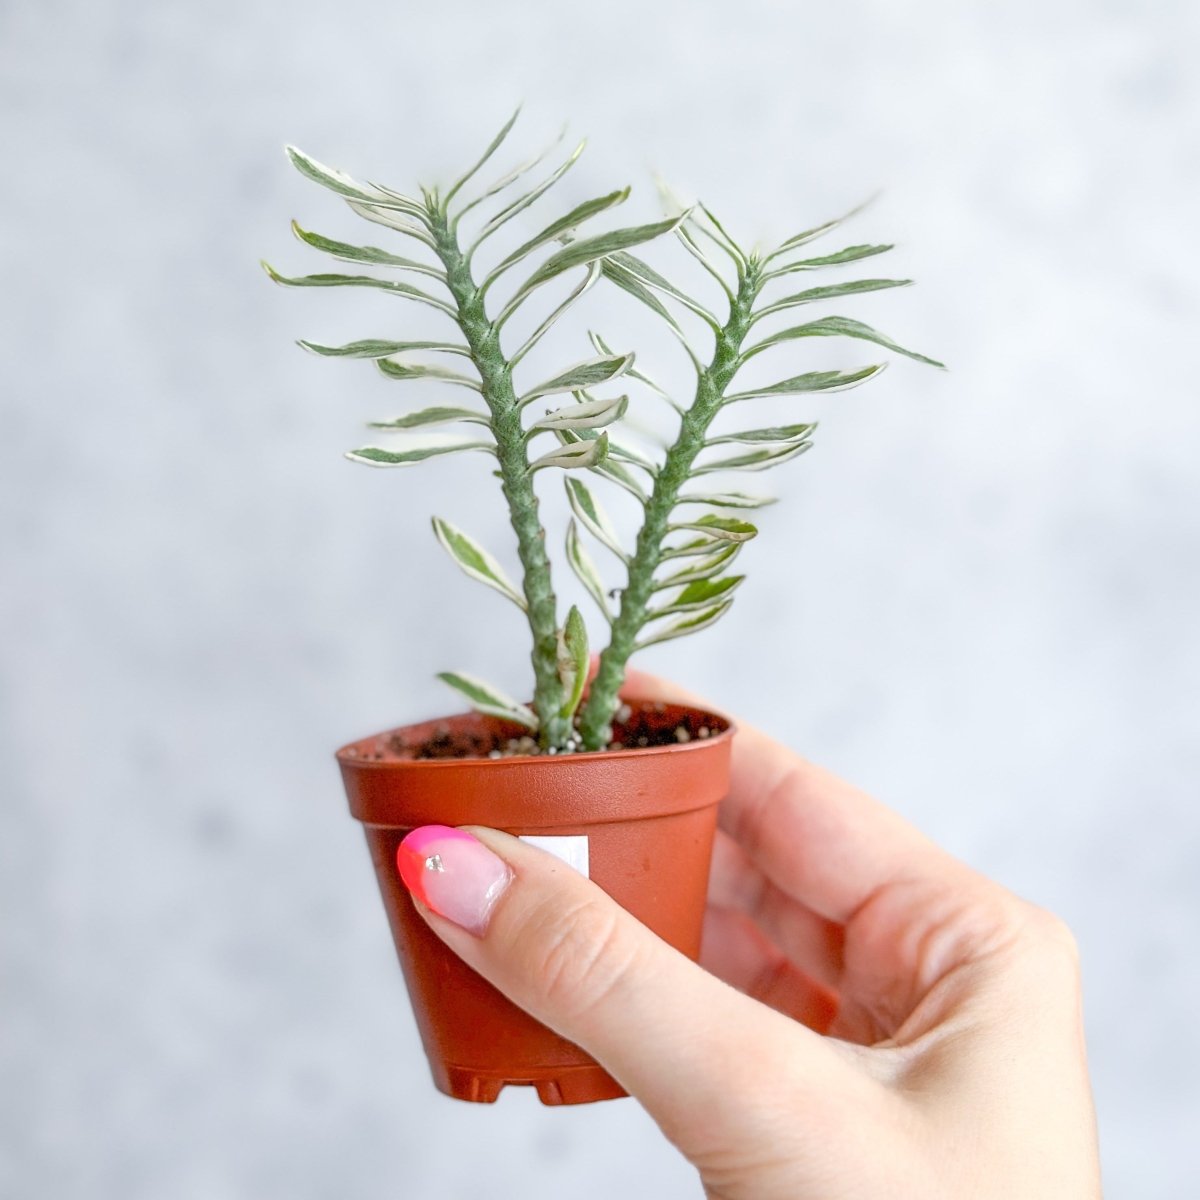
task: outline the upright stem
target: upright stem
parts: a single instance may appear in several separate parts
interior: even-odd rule
[[[498,331],[487,317],[485,306],[466,259],[444,213],[430,205],[437,254],[446,270],[448,285],[457,306],[458,320],[481,378],[483,397],[490,411],[504,496],[507,501],[523,570],[522,582],[532,639],[532,664],[535,682],[534,707],[540,719],[539,740],[543,749],[564,747],[571,732],[571,721],[558,716],[565,696],[558,670],[558,636],[557,605],[545,543],[545,533],[538,514],[538,500],[533,487],[521,416],[513,386],[511,368],[500,347]]]
[[[598,669],[580,718],[580,730],[585,749],[601,749],[612,739],[611,725],[627,663],[636,646],[636,638],[647,619],[649,602],[654,591],[654,573],[662,561],[663,544],[681,487],[691,476],[693,463],[704,446],[708,428],[721,406],[721,401],[738,368],[741,348],[750,328],[751,306],[761,286],[760,272],[753,263],[748,271],[740,273],[739,287],[731,305],[728,320],[718,336],[712,362],[699,374],[694,401],[682,417],[678,438],[667,453],[665,463],[656,478],[645,512],[645,520],[640,530],[608,646],[601,654]]]

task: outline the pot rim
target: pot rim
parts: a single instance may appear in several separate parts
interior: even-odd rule
[[[532,764],[547,766],[565,762],[577,764],[597,760],[610,761],[634,757],[650,757],[665,753],[677,754],[698,751],[733,738],[737,731],[737,723],[731,718],[706,707],[662,701],[656,698],[633,695],[621,697],[624,703],[662,704],[712,718],[725,727],[705,738],[696,738],[689,741],[642,747],[626,747],[616,750],[583,751],[565,754],[508,755],[496,758],[482,756],[436,759],[417,759],[393,758],[381,760],[369,759],[352,752],[365,742],[388,736],[405,729],[473,716],[483,716],[473,711],[424,719],[355,739],[339,748],[335,756],[339,764],[353,765],[357,769],[392,771],[409,768],[424,770],[461,768],[464,764],[487,768]]]

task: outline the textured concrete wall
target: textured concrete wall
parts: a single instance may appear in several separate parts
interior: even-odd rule
[[[290,271],[324,269],[286,233],[290,215],[333,235],[356,232],[352,217],[285,165],[283,141],[402,187],[448,175],[524,96],[530,146],[565,116],[594,139],[562,200],[637,183],[630,216],[653,216],[652,168],[705,197],[750,239],[783,236],[885,188],[850,240],[898,240],[891,271],[916,273],[922,286],[847,309],[953,365],[947,376],[901,361],[872,387],[801,408],[823,420],[818,449],[774,478],[785,496],[744,558],[752,576],[731,616],[709,635],[649,654],[645,664],[678,676],[883,797],[954,851],[1070,920],[1084,948],[1092,1054],[1111,1195],[1154,1200],[1196,1195],[1200,1060],[1196,1031],[1200,732],[1200,406],[1190,365],[1199,317],[1195,215],[1200,201],[1200,17],[1189,2],[843,3],[483,3],[9,0],[0,7],[0,412],[0,773],[0,1197],[66,1200],[693,1196],[695,1180],[632,1102],[552,1112],[517,1091],[492,1110],[459,1105],[432,1094],[358,832],[346,817],[329,751],[343,739],[454,705],[429,678],[443,667],[475,669],[520,692],[526,685],[520,625],[455,572],[427,535],[427,513],[443,512],[512,557],[487,471],[468,459],[410,474],[363,471],[338,457],[397,394],[364,367],[306,359],[290,340],[378,335],[425,325],[388,298],[272,290],[255,263],[263,254]],[[619,334],[642,320],[615,298],[597,299],[592,319]],[[869,356],[825,346],[797,363],[866,362]]]

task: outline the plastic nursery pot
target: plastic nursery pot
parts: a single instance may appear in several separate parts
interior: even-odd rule
[[[631,717],[614,732],[652,743],[644,747],[555,756],[487,757],[526,731],[498,719],[472,714],[435,720],[371,736],[342,748],[337,754],[352,815],[362,822],[419,1029],[437,1087],[452,1097],[492,1103],[505,1085],[533,1085],[544,1104],[576,1104],[624,1096],[624,1090],[588,1055],[516,1007],[443,945],[418,914],[396,868],[396,848],[409,830],[427,824],[481,824],[533,839],[585,871],[601,888],[667,942],[693,959],[698,956],[717,806],[727,793],[733,724],[715,713],[630,699]]]

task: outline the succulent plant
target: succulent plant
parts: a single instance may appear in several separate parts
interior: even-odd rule
[[[550,152],[525,162],[482,189],[469,187],[510,135],[515,113],[471,168],[445,189],[421,187],[419,199],[323,165],[291,145],[286,151],[299,172],[341,197],[357,215],[417,243],[416,258],[336,241],[291,225],[299,240],[339,260],[397,272],[399,279],[365,274],[282,275],[263,263],[272,280],[290,287],[369,287],[434,308],[456,326],[450,341],[366,339],[335,347],[300,341],[317,355],[369,360],[391,380],[433,382],[474,393],[473,403],[424,408],[371,426],[392,432],[453,425],[470,430],[467,440],[404,447],[367,446],[348,452],[349,459],[375,467],[407,466],[442,454],[475,451],[493,455],[515,536],[523,576],[518,586],[475,538],[434,516],[435,536],[465,573],[499,592],[525,613],[532,637],[533,701],[528,707],[472,675],[449,671],[438,676],[478,710],[525,725],[545,751],[598,750],[608,746],[626,665],[634,651],[707,628],[728,612],[744,577],[730,572],[745,543],[758,533],[744,513],[773,502],[770,498],[708,486],[709,476],[766,470],[796,458],[812,446],[812,421],[715,433],[718,414],[764,397],[807,395],[850,389],[880,374],[886,361],[851,370],[807,371],[766,385],[736,386],[739,371],[760,355],[814,338],[852,338],[940,368],[855,319],[830,314],[763,332],[759,322],[820,302],[903,286],[910,280],[867,278],[788,290],[791,278],[872,258],[893,248],[869,243],[806,258],[808,244],[839,226],[846,216],[795,234],[770,251],[744,250],[703,203],[685,207],[665,195],[671,215],[658,221],[585,236],[583,226],[627,200],[625,187],[577,205],[487,264],[492,238],[548,193],[581,156],[583,142],[531,188],[527,183]],[[632,352],[618,351],[593,332],[591,357],[568,362],[539,383],[516,382],[529,353],[597,283],[614,286],[641,303],[677,340],[695,375],[690,395],[680,398],[640,369]],[[589,636],[578,606],[560,619],[534,481],[561,469],[573,517],[566,532],[565,559],[603,615],[610,631],[588,688]],[[618,380],[649,402],[669,405],[676,423],[670,443],[656,456],[609,432],[631,415],[629,395],[598,395]],[[632,252],[662,239],[674,239],[717,285],[718,313]],[[642,517],[635,544],[625,548],[594,487],[597,482],[617,486],[635,499]],[[518,345],[510,345],[509,321],[529,305],[542,305],[545,285],[564,279],[572,286]],[[586,547],[581,529],[613,553],[624,577],[610,592]],[[698,345],[687,328],[703,330],[707,343]],[[534,405],[548,399],[555,406],[536,415]]]

